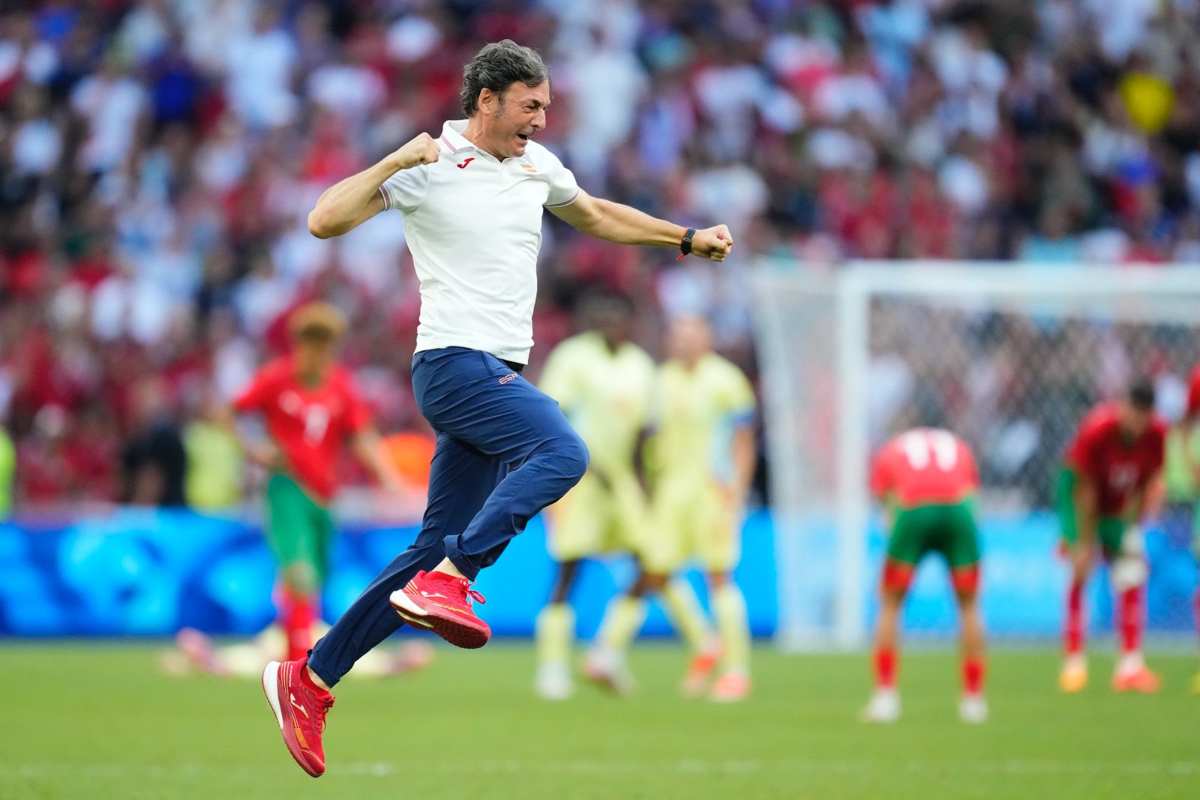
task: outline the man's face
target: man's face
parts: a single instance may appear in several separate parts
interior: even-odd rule
[[[1127,400],[1121,403],[1121,415],[1120,424],[1123,431],[1131,437],[1136,438],[1144,434],[1149,427],[1151,419],[1151,411],[1139,409]]]
[[[336,349],[336,341],[332,336],[314,335],[302,335],[297,339],[295,351],[298,369],[303,373],[314,375],[322,372],[333,362]]]
[[[485,89],[480,94],[479,103],[487,149],[498,154],[503,158],[518,157],[524,154],[528,140],[546,126],[546,109],[551,105],[549,80],[531,88],[518,81],[511,84],[502,92],[497,94]]]
[[[672,324],[669,334],[669,349],[671,356],[686,362],[694,362],[710,350],[711,344],[711,336],[707,322],[700,317],[688,316],[678,317]]]

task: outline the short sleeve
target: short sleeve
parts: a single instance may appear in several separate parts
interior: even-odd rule
[[[424,200],[428,188],[430,165],[422,165],[397,171],[381,185],[380,192],[383,198],[386,210],[397,210],[407,214],[416,210]]]
[[[271,393],[271,372],[267,369],[262,369],[254,376],[249,385],[242,390],[233,400],[233,406],[236,411],[241,412],[259,411],[263,410],[269,401]]]
[[[748,424],[753,421],[756,405],[753,389],[743,372],[732,364],[727,364],[726,376],[723,380],[722,398],[725,412],[732,417],[735,424]]]
[[[544,205],[548,208],[567,205],[574,201],[579,193],[580,189],[573,174],[556,156],[546,151],[548,156],[546,173],[549,186],[549,191],[547,199]]]
[[[892,471],[890,467],[890,460],[891,447],[890,442],[878,452],[872,462],[869,479],[869,487],[872,495],[877,498],[883,498],[889,493],[892,483]]]
[[[545,393],[557,401],[567,411],[578,402],[574,365],[578,359],[578,354],[571,352],[575,349],[569,339],[554,349],[548,357],[538,387]]]

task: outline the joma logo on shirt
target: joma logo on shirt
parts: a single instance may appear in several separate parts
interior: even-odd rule
[[[463,162],[456,165],[458,169],[464,169],[476,158],[472,157],[467,157]]]

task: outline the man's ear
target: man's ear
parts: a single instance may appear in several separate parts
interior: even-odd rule
[[[480,111],[491,114],[495,109],[495,105],[497,101],[497,95],[489,88],[484,87],[481,90],[477,102]]]

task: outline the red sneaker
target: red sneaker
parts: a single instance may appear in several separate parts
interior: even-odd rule
[[[328,711],[334,704],[333,695],[303,679],[301,674],[307,667],[307,659],[268,663],[262,675],[262,686],[268,702],[277,720],[287,749],[300,767],[313,777],[319,777],[326,771],[322,739]]]
[[[470,600],[482,603],[486,601],[480,593],[471,589],[469,580],[434,571],[421,571],[401,590],[393,592],[389,597],[391,606],[404,620],[419,627],[430,629],[455,646],[468,649],[480,648],[489,641],[491,633],[489,626],[473,612]]]

